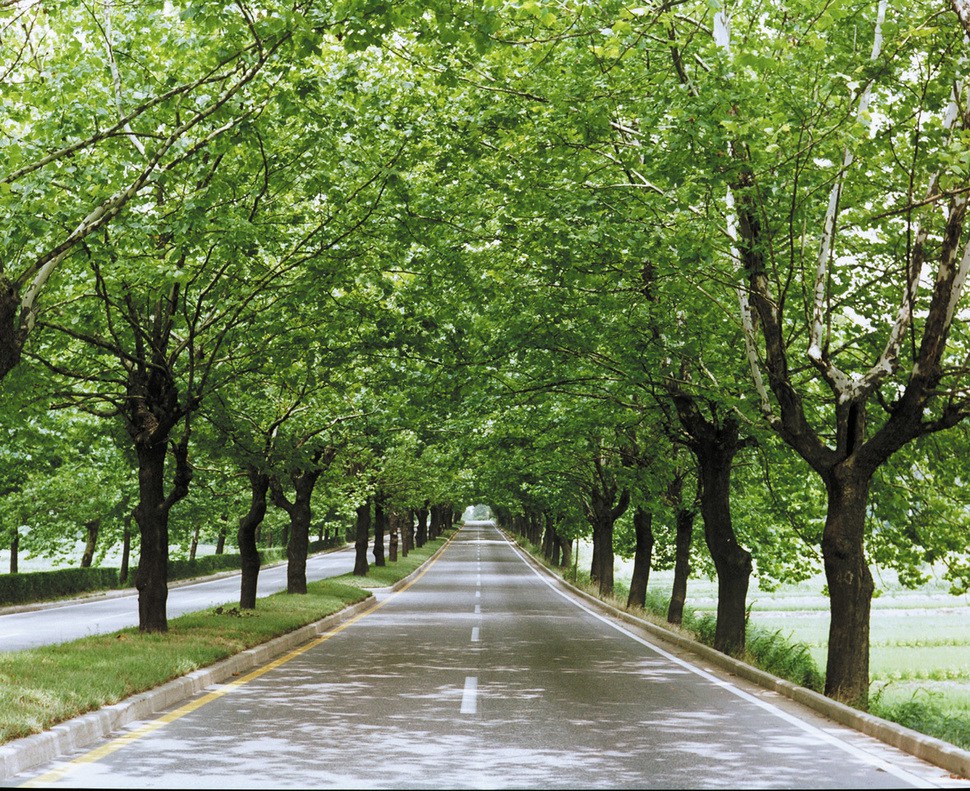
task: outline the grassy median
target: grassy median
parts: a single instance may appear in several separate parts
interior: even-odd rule
[[[348,576],[309,584],[307,595],[294,596],[281,593],[259,599],[256,611],[240,611],[231,604],[170,619],[168,633],[144,635],[134,628],[60,644],[10,653],[0,653],[0,744],[44,730],[68,719],[117,702],[311,623],[372,595],[365,588],[389,586],[412,572],[445,543],[443,537],[411,552],[408,557],[379,568],[371,566],[371,574],[361,579]]]

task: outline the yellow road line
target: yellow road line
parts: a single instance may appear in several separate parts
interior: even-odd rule
[[[77,767],[97,762],[140,738],[144,737],[222,697],[237,688],[252,681],[292,660],[335,636],[363,618],[375,612],[398,595],[406,591],[426,574],[439,559],[453,539],[454,534],[430,560],[425,568],[413,579],[383,600],[309,642],[243,676],[172,711],[70,761],[62,767],[29,780],[19,786],[24,788],[47,787],[63,778]]]

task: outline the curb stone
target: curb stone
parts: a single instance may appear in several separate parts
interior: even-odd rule
[[[102,708],[60,723],[41,733],[17,739],[0,746],[0,782],[86,747],[131,723],[150,717],[185,701],[211,686],[253,670],[313,640],[343,622],[377,606],[378,600],[372,591],[394,592],[405,586],[444,551],[450,543],[451,537],[435,553],[410,574],[389,587],[365,589],[369,594],[366,599],[317,621],[159,686]]]
[[[931,763],[961,778],[970,779],[970,751],[895,723],[856,709],[733,658],[695,640],[680,635],[611,605],[571,584],[539,562],[527,551],[509,537],[533,566],[550,576],[572,593],[618,619],[642,629],[658,639],[688,651],[731,673],[766,689],[782,695],[840,724],[856,730],[927,762]]]

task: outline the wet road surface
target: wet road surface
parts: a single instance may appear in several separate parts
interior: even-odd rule
[[[621,625],[579,603],[526,563],[520,553],[489,523],[467,524],[422,577],[400,593],[380,595],[377,607],[355,618],[272,671],[208,690],[210,702],[189,704],[158,720],[135,724],[116,739],[9,782],[55,786],[147,788],[877,788],[954,786],[941,770],[820,717],[775,694],[744,684],[670,649],[658,647],[632,627]]]

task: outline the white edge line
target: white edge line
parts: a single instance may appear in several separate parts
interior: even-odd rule
[[[477,676],[468,676],[465,680],[461,703],[460,713],[465,714],[475,714],[477,711],[477,690],[478,680]]]
[[[679,658],[624,628],[603,615],[596,612],[558,588],[527,561],[516,545],[505,539],[512,550],[533,574],[557,594],[587,613],[621,633],[657,653],[672,662],[713,683],[738,697],[751,703],[827,743],[839,748],[863,761],[919,788],[941,788],[941,786],[897,767],[885,760],[872,755],[811,724],[806,722],[768,702],[764,701],[713,675]]]

